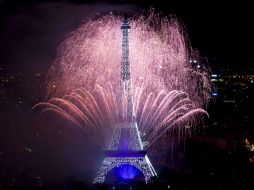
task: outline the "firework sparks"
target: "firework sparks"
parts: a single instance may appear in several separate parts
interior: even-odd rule
[[[188,44],[183,30],[177,20],[171,17],[163,17],[152,10],[146,16],[142,15],[131,18],[130,21],[131,29],[129,35],[130,40],[129,44],[130,48],[131,75],[133,95],[134,114],[140,130],[142,141],[151,145],[167,131],[175,128],[186,122],[196,121],[199,114],[207,114],[203,109],[210,98],[210,89],[209,68],[206,66],[197,69],[196,65],[190,64],[190,60],[195,59],[195,64],[200,60],[197,55]],[[114,124],[121,121],[120,105],[120,78],[121,44],[122,36],[120,27],[123,19],[118,16],[114,16],[113,14],[96,19],[91,19],[72,32],[61,45],[59,49],[58,55],[49,73],[48,98],[48,102],[38,104],[33,108],[38,109],[42,112],[51,111],[72,122],[94,138],[99,144],[103,144],[106,137],[112,131]],[[65,96],[58,98],[61,94],[65,94]]]

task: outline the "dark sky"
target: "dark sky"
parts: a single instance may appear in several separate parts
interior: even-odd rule
[[[74,168],[83,172],[85,153],[82,140],[73,142],[73,137],[77,139],[75,134],[61,125],[31,112],[31,107],[43,99],[43,87],[39,87],[36,74],[41,73],[45,74],[56,55],[57,47],[67,33],[75,29],[86,17],[95,12],[107,13],[112,10],[131,15],[139,13],[142,9],[148,9],[152,6],[164,14],[174,14],[185,23],[190,40],[194,48],[199,49],[202,55],[206,55],[212,68],[219,64],[222,68],[226,65],[230,67],[247,67],[254,62],[253,52],[254,36],[254,29],[252,28],[254,17],[251,4],[240,1],[227,3],[216,0],[199,2],[195,1],[169,0],[165,1],[155,0],[118,0],[110,1],[60,0],[0,0],[0,76],[5,79],[18,73],[22,74],[23,78],[17,77],[6,84],[6,88],[0,88],[0,154],[2,150],[8,156],[1,158],[6,162],[0,161],[0,169],[23,165],[38,170],[45,170],[45,176],[63,173],[62,171]],[[31,155],[25,148],[32,148]],[[59,131],[65,131],[64,135],[59,135]],[[9,150],[17,153],[12,155]],[[16,161],[16,157],[23,160]]]
[[[252,26],[254,22],[254,13],[252,9],[251,3],[247,3],[243,1],[234,1],[223,2],[218,0],[200,1],[166,0],[168,1],[152,0],[102,0],[98,1],[86,0],[42,0],[36,1],[37,7],[35,8],[35,1],[29,0],[0,0],[1,14],[0,22],[2,21],[1,27],[5,27],[1,35],[0,40],[4,39],[5,43],[10,46],[5,35],[11,32],[6,28],[16,24],[20,25],[15,17],[19,16],[21,21],[25,23],[28,22],[30,26],[16,28],[12,26],[11,30],[23,39],[24,30],[31,28],[35,29],[30,22],[32,19],[36,20],[36,18],[47,26],[46,19],[55,19],[55,22],[64,22],[61,16],[66,17],[66,24],[56,24],[56,26],[50,26],[53,32],[59,33],[58,37],[67,31],[75,28],[83,17],[92,12],[99,10],[109,10],[114,6],[122,12],[126,9],[126,12],[132,10],[131,14],[138,10],[147,9],[152,6],[165,14],[174,14],[183,21],[186,26],[189,37],[193,46],[200,50],[201,54],[207,56],[212,67],[216,64],[227,65],[235,67],[247,66],[254,62],[253,51],[254,35],[254,30]],[[88,5],[87,13],[76,7],[84,7]],[[37,38],[36,32],[27,31],[31,33],[31,38]],[[9,47],[12,49],[8,53],[16,55],[15,48]],[[56,40],[56,36],[48,36]],[[6,49],[2,45],[1,52]],[[80,10],[78,12],[74,11],[70,9]],[[65,28],[61,33],[61,27]],[[48,22],[49,25],[54,23]],[[51,3],[55,3],[54,7]],[[38,11],[37,13],[32,11]]]

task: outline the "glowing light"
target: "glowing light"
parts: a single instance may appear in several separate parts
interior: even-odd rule
[[[211,76],[209,69],[199,72],[195,67],[187,63],[193,60],[200,60],[196,52],[188,46],[182,29],[176,19],[169,17],[163,17],[151,10],[147,16],[136,16],[130,19],[129,60],[131,64],[132,79],[133,110],[142,142],[147,142],[149,147],[165,134],[169,130],[179,129],[179,134],[184,134],[185,125],[194,126],[199,120],[199,115],[208,115],[204,109],[211,97],[211,81],[208,76]],[[47,102],[38,103],[33,109],[37,109],[42,113],[51,112],[69,121],[91,136],[95,142],[105,147],[107,138],[114,130],[115,124],[123,121],[122,109],[119,96],[120,82],[120,69],[122,38],[120,27],[123,19],[112,14],[97,19],[88,21],[72,32],[60,46],[58,55],[49,73],[48,91]],[[200,83],[202,83],[206,90],[200,91]]]
[[[119,172],[122,178],[125,179],[132,179],[138,175],[140,173],[141,173],[137,168],[133,166],[128,164],[125,164],[118,167],[119,168]]]
[[[245,146],[249,151],[254,152],[254,144],[251,144],[248,139],[245,139]]]
[[[131,165],[135,167],[141,171],[144,175],[145,177],[145,181],[148,182],[152,179],[150,178],[156,174],[157,173],[151,173],[151,167],[152,167],[150,162],[147,162],[147,157],[106,157],[103,162],[101,167],[98,173],[99,175],[95,178],[94,183],[103,183],[105,180],[106,175],[108,172],[109,171],[114,168],[119,167],[126,164]]]
[[[251,144],[249,140],[247,139],[244,140],[244,141],[246,149],[252,153],[254,152],[254,144]],[[251,163],[254,163],[254,156],[252,155],[250,155],[249,159]]]
[[[25,147],[25,149],[26,151],[31,153],[32,151],[32,149],[27,147]]]

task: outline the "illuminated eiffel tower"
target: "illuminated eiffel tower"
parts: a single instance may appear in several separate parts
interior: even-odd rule
[[[104,183],[107,173],[114,168],[123,165],[130,165],[135,167],[140,170],[143,174],[145,178],[146,183],[150,181],[152,177],[157,176],[157,175],[151,163],[150,162],[145,150],[143,149],[143,145],[141,140],[140,135],[133,111],[133,99],[132,92],[131,77],[129,55],[129,39],[128,35],[130,28],[128,20],[124,20],[121,27],[122,31],[122,48],[121,71],[121,86],[122,106],[123,122],[119,123],[114,126],[114,131],[111,142],[108,149],[105,153],[105,157],[103,161],[100,169],[97,176],[94,180],[94,183]]]

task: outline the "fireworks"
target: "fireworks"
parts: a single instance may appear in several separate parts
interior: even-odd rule
[[[186,130],[184,124],[197,121],[197,116],[207,114],[203,109],[210,98],[210,77],[209,69],[193,50],[188,45],[185,34],[177,20],[171,17],[163,17],[152,10],[146,16],[140,15],[129,19],[131,27],[129,37],[132,89],[135,118],[138,124],[142,140],[150,145],[163,135],[167,130],[174,129]],[[112,134],[113,126],[122,120],[120,108],[120,78],[121,46],[122,36],[120,28],[123,18],[111,14],[97,19],[90,19],[69,35],[59,48],[58,55],[49,73],[48,96],[49,101],[35,105],[41,112],[53,112],[77,125],[94,139],[98,143],[103,145],[108,134]]]

